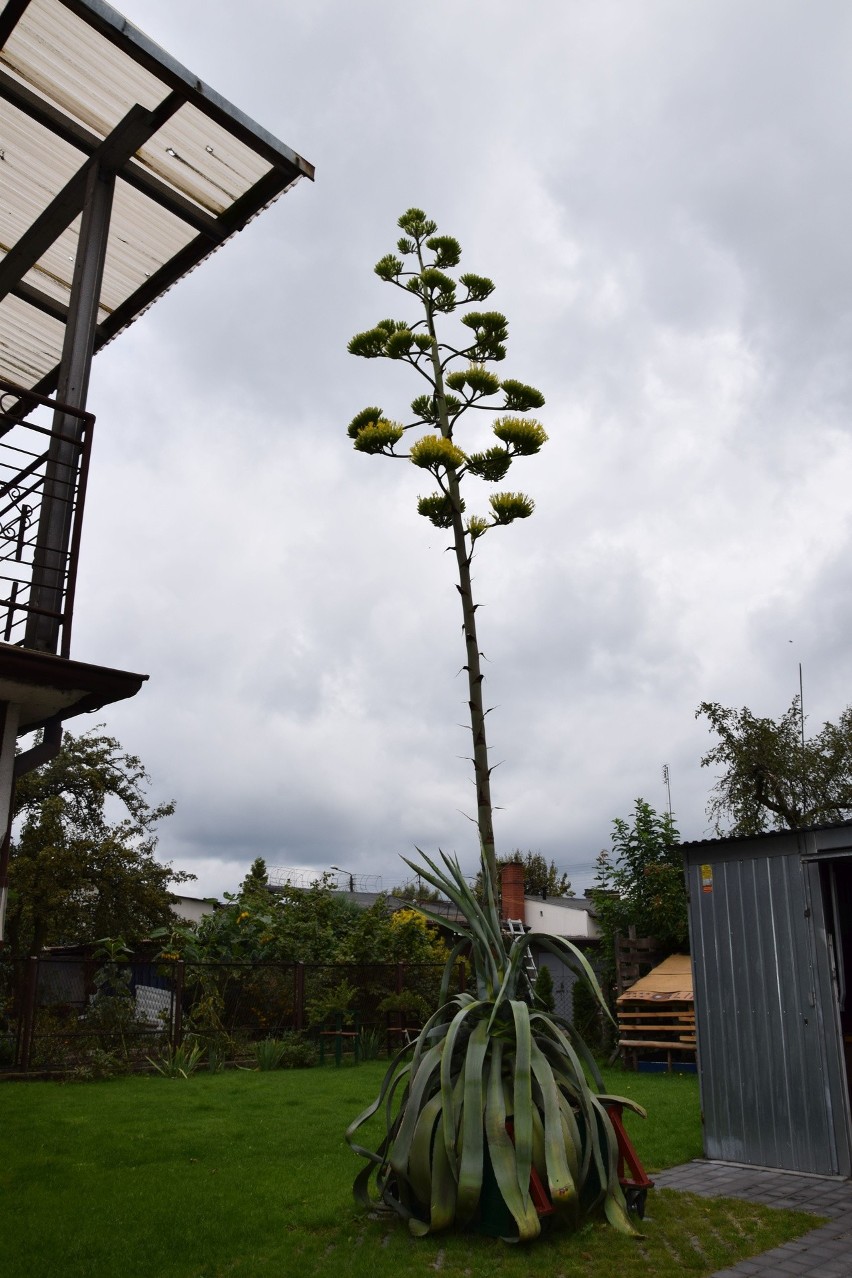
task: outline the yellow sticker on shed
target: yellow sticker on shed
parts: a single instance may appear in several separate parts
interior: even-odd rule
[[[711,865],[707,864],[703,864],[700,868],[701,872],[701,884],[703,892],[708,893],[713,892],[713,869]]]

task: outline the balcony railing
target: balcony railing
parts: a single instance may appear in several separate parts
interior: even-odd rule
[[[68,656],[83,510],[94,416],[0,379],[0,641]]]

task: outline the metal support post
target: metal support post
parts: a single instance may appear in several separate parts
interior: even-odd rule
[[[28,617],[24,645],[47,652],[57,651],[65,574],[68,555],[79,454],[81,419],[58,410],[54,417],[53,432],[47,464],[33,568],[31,602],[35,610]],[[116,175],[93,166],[88,176],[56,397],[71,408],[85,409],[98,317],[98,312]]]

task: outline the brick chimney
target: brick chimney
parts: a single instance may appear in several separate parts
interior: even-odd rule
[[[501,867],[501,916],[503,920],[518,919],[525,924],[524,881],[524,869],[522,864],[518,862],[512,862]]]

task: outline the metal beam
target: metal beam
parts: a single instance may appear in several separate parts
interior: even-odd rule
[[[118,172],[126,162],[183,104],[179,94],[171,94],[151,112],[138,105],[134,106],[16,243],[0,262],[0,300],[7,296],[82,211],[91,171]]]
[[[0,95],[38,124],[88,156],[95,155],[102,140],[41,97],[0,69]],[[214,242],[219,242],[224,238],[215,216],[202,209],[131,159],[123,167],[119,176],[131,186]]]
[[[68,307],[65,303],[49,295],[32,285],[22,281],[10,290],[12,296],[16,297],[63,324],[67,321]]]
[[[18,22],[28,6],[31,0],[9,0],[0,15],[0,48],[4,47]]]

